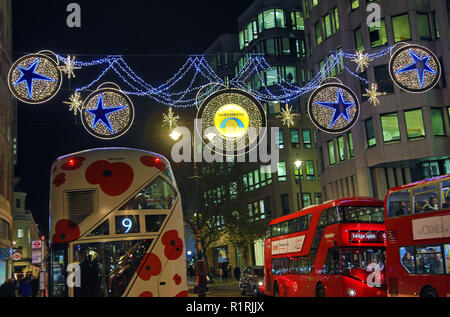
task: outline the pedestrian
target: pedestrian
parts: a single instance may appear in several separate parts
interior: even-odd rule
[[[6,280],[5,281],[0,287],[0,297],[8,297],[6,296],[7,292],[7,289],[9,285],[9,280],[10,279]]]
[[[221,266],[219,262],[219,265],[217,271],[217,275],[218,281],[223,281],[223,271]]]
[[[234,270],[234,276],[237,281],[241,280],[240,279],[241,269],[239,267],[235,267]]]
[[[32,297],[36,297],[39,291],[39,279],[37,277],[33,277],[31,281]]]
[[[224,283],[227,280],[228,276],[227,264],[225,262],[223,263],[222,263],[223,279]]]
[[[31,279],[29,275],[27,274],[26,278],[22,279],[21,282],[20,292],[22,297],[31,297],[32,293],[31,284]]]

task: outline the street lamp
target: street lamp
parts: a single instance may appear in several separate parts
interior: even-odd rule
[[[201,239],[199,207],[199,181],[200,177],[198,174],[198,170],[196,162],[194,158],[193,163],[193,169],[194,175],[190,178],[195,180],[195,189],[194,212],[194,216],[196,219],[196,236],[197,258],[198,289],[198,297],[206,297],[207,278],[206,277],[207,273],[206,262],[203,255],[202,241]],[[175,142],[181,137],[181,133],[175,130],[173,130],[169,135]],[[195,146],[194,137],[192,134],[191,144],[193,153],[195,150]]]
[[[303,209],[303,202],[302,187],[301,180],[302,172],[301,167],[302,169],[302,161],[298,160],[294,162],[298,172],[298,179],[296,178],[295,180],[296,182],[299,186],[299,196],[300,194],[299,203],[299,208],[300,210]]]

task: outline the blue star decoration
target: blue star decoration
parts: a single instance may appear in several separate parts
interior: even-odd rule
[[[429,72],[433,74],[437,74],[437,72],[428,65],[428,62],[431,56],[429,55],[423,58],[422,58],[415,53],[410,49],[409,52],[414,61],[413,63],[397,71],[396,74],[398,74],[411,71],[416,71],[418,76],[421,88],[423,88],[423,82],[425,75],[426,72]]]
[[[341,116],[342,116],[346,119],[349,124],[351,121],[350,117],[347,110],[355,105],[355,103],[345,101],[340,88],[336,89],[338,90],[337,96],[338,98],[337,102],[314,102],[318,105],[326,107],[334,110],[334,112],[333,117],[329,126],[329,128],[333,128],[332,127]]]
[[[86,111],[95,116],[94,117],[93,123],[91,128],[94,129],[97,124],[101,121],[109,130],[112,133],[114,133],[114,129],[112,127],[107,115],[121,110],[125,108],[127,108],[127,106],[112,107],[106,108],[103,107],[103,98],[102,94],[100,94],[98,99],[96,108],[94,109],[86,109]]]
[[[22,75],[14,84],[14,86],[15,86],[23,82],[25,82],[27,86],[28,95],[29,99],[32,99],[33,86],[34,80],[55,81],[57,80],[42,75],[35,72],[35,70],[37,66],[40,61],[39,57],[34,63],[27,68],[25,68],[18,66],[18,68]]]

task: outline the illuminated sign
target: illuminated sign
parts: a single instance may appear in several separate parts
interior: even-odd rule
[[[383,243],[385,240],[385,232],[383,231],[350,231],[349,234],[349,241],[352,243]]]
[[[120,234],[139,233],[140,231],[139,216],[135,215],[131,215],[127,216],[123,215],[125,216],[116,216],[115,218],[116,234]]]
[[[440,216],[427,218],[417,219],[412,220],[412,224],[413,238],[415,240],[427,239],[438,238],[446,238],[450,237],[450,214],[445,216]]]
[[[272,255],[282,254],[286,253],[301,252],[305,237],[305,235],[300,236],[286,239],[285,239],[274,241],[272,241]]]
[[[249,117],[247,112],[243,108],[238,105],[233,104],[229,104],[223,106],[216,112],[214,120],[215,127],[222,136],[226,138],[239,138],[243,136],[246,132],[248,128],[249,124]]]

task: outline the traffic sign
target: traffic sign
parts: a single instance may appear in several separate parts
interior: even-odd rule
[[[17,252],[16,252],[12,255],[12,259],[15,261],[17,261],[21,260],[22,256],[21,253]]]
[[[33,250],[40,249],[41,249],[42,245],[42,242],[39,240],[34,240],[36,241],[32,241],[32,248]]]

